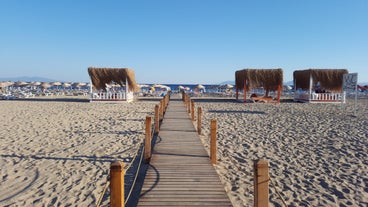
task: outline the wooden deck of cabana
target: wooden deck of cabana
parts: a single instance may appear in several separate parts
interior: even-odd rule
[[[211,163],[208,155],[203,146],[181,99],[175,99],[170,101],[161,126],[160,131],[153,149],[150,164],[147,171],[139,200],[138,206],[232,206],[217,173]]]

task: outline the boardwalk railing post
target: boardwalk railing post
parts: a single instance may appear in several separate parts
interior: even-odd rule
[[[195,108],[194,104],[194,100],[191,100],[191,118],[193,122],[195,120],[194,113],[194,108],[195,110],[194,106]]]
[[[198,107],[197,110],[197,131],[200,136],[201,134],[201,128],[202,122],[201,124],[202,120],[202,111],[201,107]]]
[[[159,105],[155,105],[155,119],[154,117],[155,125],[155,134],[158,134],[159,132],[159,121],[160,123],[159,116]]]
[[[116,161],[110,165],[110,206],[113,207],[123,207],[124,205],[124,165],[121,161]]]
[[[268,207],[269,199],[269,175],[268,162],[265,160],[256,160],[258,161],[254,161],[254,206],[257,207]]]
[[[160,104],[160,111],[159,109],[160,115],[159,114],[160,121],[163,120],[163,115],[164,111],[163,110],[163,102],[161,99]]]
[[[211,162],[212,164],[216,164],[216,141],[217,121],[213,119],[211,121],[211,132],[210,149],[210,154]]]
[[[150,162],[151,154],[151,117],[149,116],[146,117],[145,125],[146,129],[145,130],[145,162],[146,164]]]
[[[189,97],[187,99],[187,112],[190,113],[190,101],[191,101]]]
[[[166,112],[167,102],[167,97],[166,99],[167,95],[165,95],[162,100],[163,102],[163,112],[165,113]]]

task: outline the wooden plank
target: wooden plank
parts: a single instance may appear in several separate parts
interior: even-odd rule
[[[172,100],[169,104],[158,135],[157,141],[152,151],[152,155],[150,165],[147,170],[146,175],[139,200],[138,206],[232,206],[230,201],[218,176],[214,168],[210,162],[210,159],[200,140],[191,120],[183,102],[176,100]]]

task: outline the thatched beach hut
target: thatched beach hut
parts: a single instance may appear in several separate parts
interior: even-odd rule
[[[348,69],[308,69],[304,70],[298,70],[293,73],[295,94],[294,99],[295,101],[310,102],[328,103],[333,102],[344,102],[345,98],[342,90],[343,80],[343,75],[348,73]]]
[[[259,97],[259,100],[265,100],[265,102],[273,99],[269,95],[269,91],[277,91],[277,101],[279,104],[283,83],[283,71],[280,67],[279,69],[246,69],[240,70],[235,72],[236,99],[238,99],[238,92],[243,89],[244,93],[244,102],[246,102],[246,95],[248,90],[254,89],[263,88],[265,92],[264,97]]]
[[[89,67],[88,72],[91,79],[91,101],[99,100],[100,101],[120,101],[125,100],[129,102],[133,100],[133,93],[139,89],[136,83],[134,71],[132,69],[124,68],[101,68]],[[116,85],[121,87],[111,89],[109,85]]]

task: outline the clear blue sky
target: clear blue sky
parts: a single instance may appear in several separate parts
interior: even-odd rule
[[[292,80],[292,74],[294,70],[313,68],[347,69],[351,72],[359,72],[359,82],[368,81],[368,0],[241,0],[237,1],[225,0],[129,0],[0,0],[0,77],[31,76],[39,76],[64,81],[89,81],[87,70],[88,66],[103,67],[127,67],[135,70],[136,78],[139,83],[193,83],[212,84],[234,79],[235,71],[246,68],[284,68],[284,81]]]

